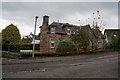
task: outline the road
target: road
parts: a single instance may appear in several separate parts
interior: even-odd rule
[[[6,64],[2,65],[2,70],[3,78],[118,78],[118,52],[113,52],[109,54],[101,55],[97,54],[97,57],[96,55],[92,55],[92,58],[91,56],[86,58],[82,58],[78,56],[78,57],[73,58],[64,60],[63,58],[63,61],[61,56],[61,60],[54,61],[50,61],[42,62],[32,63],[12,64]]]

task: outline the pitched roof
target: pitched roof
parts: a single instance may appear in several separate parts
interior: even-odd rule
[[[112,34],[118,35],[116,34],[120,33],[120,29],[105,29],[104,34],[105,36],[105,32],[107,36],[110,37],[111,33]]]
[[[92,29],[93,33],[93,35],[97,38],[101,37],[101,38],[105,39],[106,37],[107,36],[103,35],[99,29]]]
[[[93,36],[97,38],[102,37],[100,38],[105,38],[104,34],[103,36],[100,30],[96,29],[91,29],[90,25],[80,26],[75,25],[67,23],[54,22],[49,25],[51,27],[55,27],[55,33],[59,33],[66,34],[68,33],[66,32],[67,28],[70,28],[71,30],[71,34],[75,34],[73,33],[77,31],[76,30],[83,29],[86,30],[84,29],[88,30],[88,29],[92,32]],[[50,32],[50,27],[49,30],[48,32]],[[89,33],[88,32],[88,34],[89,34]]]
[[[72,35],[73,33],[73,32],[77,30],[77,29],[81,27],[79,26],[78,26],[67,23],[54,22],[49,25],[51,26],[56,26],[55,29],[56,27],[55,32],[57,33],[61,33],[66,34],[66,26],[67,28],[71,27],[72,34],[71,32]],[[49,28],[49,30],[50,30],[50,29]]]

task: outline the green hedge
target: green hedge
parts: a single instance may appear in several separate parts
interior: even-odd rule
[[[21,46],[21,50],[32,50],[33,48],[33,44],[24,44]],[[39,50],[40,48],[40,44],[35,44],[35,50]]]
[[[20,51],[20,47],[22,46],[19,45],[2,45],[2,50],[5,51],[15,52],[19,52]]]
[[[63,41],[59,42],[59,44],[57,46],[57,51],[56,49],[57,54],[59,52],[73,52],[77,51],[77,47],[75,45],[72,41]]]
[[[68,52],[60,53],[62,52],[58,53],[43,53],[37,52],[34,54],[36,58],[37,57],[49,57],[62,56],[66,56],[79,55],[91,54],[95,54],[100,53],[105,51],[103,50],[91,50],[93,51],[88,51],[74,52]],[[26,52],[24,53],[20,53],[21,57],[24,58],[28,58],[32,57],[32,52]]]

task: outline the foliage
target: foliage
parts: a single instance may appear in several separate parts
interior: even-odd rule
[[[108,48],[116,50],[116,49],[120,49],[120,35],[117,34],[117,36],[114,36],[112,33],[111,35],[108,39],[108,43],[107,46]]]
[[[118,37],[114,37],[111,42],[111,48],[115,50],[116,49],[120,49],[120,39]]]
[[[35,57],[51,57],[62,56],[66,56],[79,55],[85,55],[94,54],[98,54],[106,51],[102,50],[93,50],[91,51],[87,51],[73,52],[60,52],[56,53],[58,52],[54,53],[41,53],[37,51],[35,51],[35,55],[34,53]],[[31,58],[32,54],[32,52],[23,52],[25,53],[21,52],[20,54],[22,58]]]
[[[75,45],[72,41],[63,41],[59,42],[59,44],[57,45],[57,49],[56,52],[73,52],[77,51],[77,49]]]
[[[21,47],[21,50],[32,50],[33,48],[33,44],[27,43],[23,43]],[[40,44],[35,44],[35,50],[39,50],[40,48]]]
[[[108,40],[107,47],[110,48],[112,43],[111,44],[113,33],[109,36],[111,37],[108,37]]]
[[[85,30],[80,30],[76,31],[76,32],[71,38],[71,39],[77,46],[78,47],[83,47],[84,48],[89,45],[89,36]]]
[[[22,38],[22,42],[27,43],[31,43],[33,39],[33,38],[29,36],[26,36]]]
[[[7,50],[12,51],[13,50],[18,51],[19,49],[17,48],[20,48],[21,44],[21,36],[19,30],[15,25],[11,24],[9,25],[4,29],[2,31],[2,38],[3,50]]]

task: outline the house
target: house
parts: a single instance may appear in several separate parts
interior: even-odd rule
[[[120,33],[120,29],[105,29],[104,34],[106,37],[106,43],[108,43],[108,38],[113,37],[115,37],[119,35]]]
[[[96,47],[94,48],[99,49],[103,49],[104,47],[105,36],[103,39],[103,35],[96,29],[92,29],[91,30],[90,25],[81,26],[73,25],[68,23],[52,22],[53,23],[49,24],[49,16],[44,16],[43,18],[43,22],[41,27],[40,25],[41,30],[40,41],[40,52],[55,52],[56,50],[56,48],[59,42],[65,40],[70,40],[70,37],[75,34],[76,31],[80,29],[82,30],[86,30],[90,36],[92,36],[90,40],[89,39],[90,45],[89,43],[88,49],[89,49],[93,48],[94,44],[93,46],[94,42],[96,45],[95,45]]]
[[[106,47],[106,41],[105,43],[106,36],[102,34],[103,33],[99,30],[99,26],[98,28],[97,25],[95,29],[92,29],[93,34],[94,38],[93,39],[94,43],[93,41],[94,44],[92,45],[97,45],[93,47],[96,49],[105,49]]]

